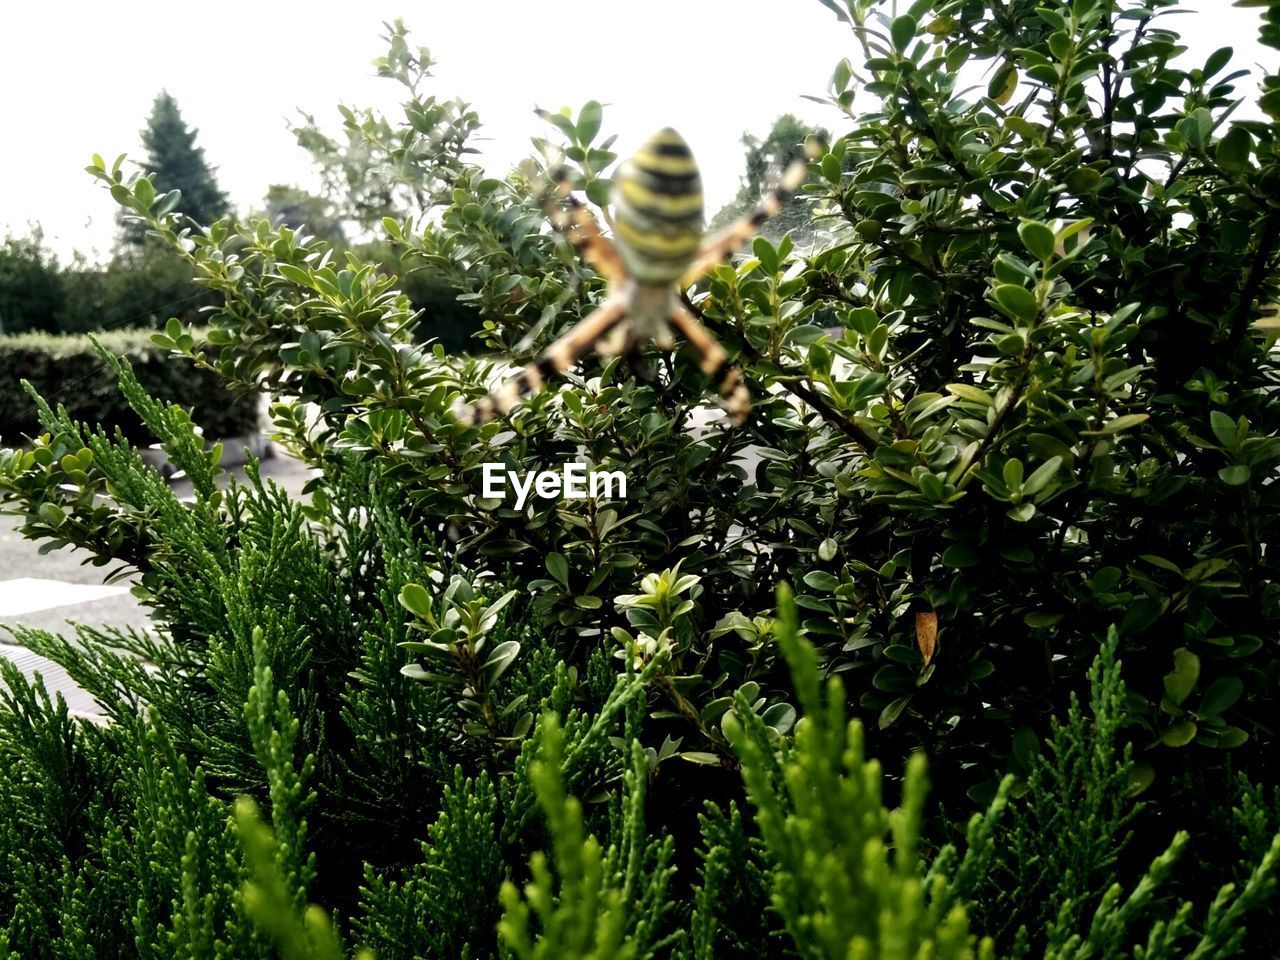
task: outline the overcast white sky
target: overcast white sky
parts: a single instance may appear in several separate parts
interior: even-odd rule
[[[285,127],[301,108],[337,128],[336,102],[396,109],[399,85],[374,77],[369,60],[383,52],[381,22],[400,16],[437,59],[435,94],[471,101],[485,125],[481,145],[498,173],[523,154],[529,137],[547,130],[531,113],[535,105],[555,109],[594,98],[606,103],[605,130],[619,134],[618,148],[625,152],[661,126],[673,125],[689,139],[703,169],[710,210],[732,197],[742,171],[741,133],[748,129],[763,134],[777,115],[789,111],[839,130],[839,117],[800,96],[823,94],[835,62],[856,52],[847,28],[816,0],[444,0],[278,2],[225,0],[215,3],[134,2],[4,3],[0,11],[0,104],[4,108],[0,152],[0,232],[26,233],[29,221],[42,223],[48,243],[64,258],[75,248],[95,257],[110,253],[115,205],[82,169],[92,154],[140,156],[139,131],[160,88],[174,95],[234,203],[243,210],[259,204],[271,182],[310,183],[310,163]],[[1179,25],[1197,63],[1219,46],[1232,45],[1243,67],[1274,60],[1256,41],[1258,12],[1233,8],[1226,0],[1187,0]]]

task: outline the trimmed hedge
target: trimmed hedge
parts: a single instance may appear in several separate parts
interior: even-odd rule
[[[105,426],[110,432],[119,426],[132,443],[147,445],[155,441],[120,394],[114,372],[100,359],[87,335],[57,335],[29,333],[0,337],[0,443],[14,445],[41,433],[34,404],[20,382],[27,379],[49,402],[63,404],[74,419]],[[216,375],[175,359],[150,341],[151,330],[103,331],[94,335],[108,352],[129,359],[141,384],[155,397],[184,406],[209,439],[243,435],[259,429],[258,396],[229,390]]]

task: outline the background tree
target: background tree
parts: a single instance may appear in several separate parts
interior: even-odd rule
[[[402,20],[386,25],[387,54],[373,61],[380,76],[399,82],[409,94],[402,119],[388,117],[374,110],[340,106],[341,130],[329,133],[308,113],[292,129],[299,145],[310,154],[321,181],[319,196],[295,188],[273,186],[267,202],[275,222],[303,225],[316,237],[347,245],[365,261],[375,261],[397,277],[413,308],[422,314],[418,337],[438,341],[450,353],[467,353],[481,322],[480,313],[462,297],[452,263],[421,258],[380,236],[384,217],[400,219],[422,216],[446,203],[460,177],[478,170],[467,162],[474,151],[468,143],[480,125],[478,115],[460,98],[439,98],[423,92],[435,63],[428,48],[412,45]]]
[[[741,139],[745,152],[745,174],[735,199],[719,210],[710,220],[710,229],[718,229],[752,209],[780,172],[795,160],[803,158],[805,140],[816,131],[790,113],[778,117],[763,140],[750,132],[745,132]],[[799,230],[806,233],[810,230],[810,205],[803,195],[794,195],[787,200],[781,213],[766,224],[761,232],[766,236],[776,240],[789,231]]]
[[[317,238],[341,246],[345,244],[345,233],[340,219],[331,201],[324,197],[315,195],[297,185],[273,184],[269,187],[265,200],[265,216],[275,226],[284,226],[302,230]]]
[[[6,236],[0,247],[0,335],[54,329],[55,319],[63,305],[64,296],[56,258],[43,244],[43,235],[37,225],[27,237]]]
[[[145,223],[123,216],[118,253],[104,270],[69,273],[68,284],[80,294],[74,298],[75,309],[66,319],[67,330],[91,330],[106,326],[160,326],[172,315],[188,321],[195,319],[201,307],[213,302],[207,290],[194,283],[191,267],[170,250],[147,241]],[[189,222],[207,227],[231,212],[229,199],[216,182],[215,172],[206,159],[203,147],[196,145],[198,130],[188,126],[174,97],[162,90],[156,97],[145,129],[140,133],[147,157],[141,165],[159,193],[180,191],[182,209]]]
[[[7,237],[0,246],[0,335],[32,331],[63,333],[134,327],[157,327],[175,315],[185,322],[196,321],[202,309],[215,299],[206,289],[194,283],[191,265],[164,245],[146,242],[146,226],[135,219],[121,216],[119,243],[112,259],[106,265],[90,262],[78,253],[64,266],[45,246],[38,225],[28,237]],[[173,97],[162,91],[156,98],[142,139],[147,155],[142,165],[160,192],[179,190],[183,209],[192,222],[208,225],[230,212],[230,204],[196,140],[197,132],[186,124]]]
[[[140,133],[147,157],[142,166],[160,194],[177,189],[182,193],[182,210],[195,223],[208,225],[228,214],[231,208],[227,195],[218,187],[214,171],[206,159],[203,147],[196,146],[197,130],[188,126],[182,116],[176,100],[165,90],[156,95],[146,128]],[[145,227],[126,218],[122,223],[122,241],[126,246],[141,247],[145,237]]]
[[[389,118],[374,110],[338,107],[343,120],[341,131],[331,134],[322,129],[313,116],[304,114],[301,123],[291,127],[299,145],[310,153],[322,179],[322,195],[335,206],[340,219],[356,227],[350,233],[371,236],[381,225],[382,217],[418,215],[446,201],[472,150],[467,143],[480,125],[478,116],[461,98],[442,99],[421,92],[435,63],[426,47],[410,45],[402,20],[386,26],[387,55],[373,61],[379,75],[403,84],[410,96],[402,119]]]

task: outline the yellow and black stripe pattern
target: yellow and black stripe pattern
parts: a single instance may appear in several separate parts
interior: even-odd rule
[[[731,422],[740,425],[750,417],[751,397],[741,375],[722,347],[678,298],[678,291],[724,263],[753,236],[764,221],[778,213],[786,197],[804,182],[807,163],[796,160],[762,199],[758,209],[709,239],[703,239],[703,197],[700,176],[687,143],[670,127],[654,135],[616,172],[612,197],[614,238],[605,237],[588,209],[572,196],[569,172],[558,167],[539,197],[554,227],[570,239],[583,258],[609,282],[609,295],[604,303],[555,341],[540,359],[522,369],[483,398],[465,406],[459,414],[463,423],[480,424],[508,414],[526,397],[542,389],[548,380],[564,372],[589,350],[630,352],[647,342],[668,345],[672,328],[690,343],[701,367],[719,390]],[[810,160],[823,152],[815,140],[806,146]]]
[[[703,195],[699,171],[687,143],[674,129],[666,128],[651,137],[632,158],[620,166],[615,178],[613,196],[615,238],[619,253],[630,275],[637,283],[656,286],[670,285],[681,277],[697,253],[703,234]]]

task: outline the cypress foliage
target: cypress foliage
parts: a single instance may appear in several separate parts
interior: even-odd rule
[[[801,956],[809,960],[835,960],[846,957],[887,958],[926,956],[959,960],[995,957],[993,942],[973,936],[964,907],[945,892],[951,881],[940,873],[926,874],[918,857],[926,786],[925,759],[917,753],[908,764],[899,808],[891,811],[883,805],[881,765],[865,757],[862,724],[848,720],[840,678],[832,678],[822,690],[815,649],[800,636],[794,599],[781,589],[778,640],[792,670],[798,698],[805,715],[797,724],[794,746],[777,749],[770,729],[741,696],[727,733],[742,758],[744,779],[764,842],[774,860],[772,900]]]

